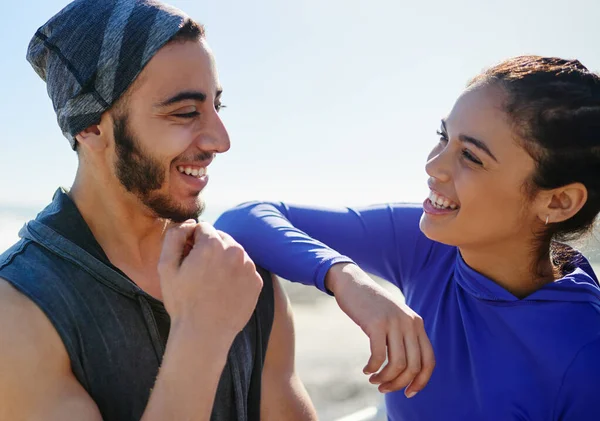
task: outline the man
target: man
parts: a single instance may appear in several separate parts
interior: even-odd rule
[[[151,0],[75,0],[38,30],[29,45],[28,60],[46,82],[60,126],[78,155],[79,167],[71,190],[58,190],[51,204],[21,230],[21,240],[0,257],[0,420],[147,420],[316,420],[315,411],[294,370],[293,326],[287,300],[278,283],[254,265],[239,245],[207,224],[194,222],[204,207],[199,195],[208,180],[206,170],[216,154],[229,150],[229,137],[218,115],[221,92],[212,52],[205,41],[203,28],[179,11]]]

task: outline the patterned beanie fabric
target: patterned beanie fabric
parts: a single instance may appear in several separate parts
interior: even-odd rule
[[[154,0],[75,0],[53,17],[36,32],[28,46],[27,59],[40,77],[46,82],[60,128],[74,150],[76,146],[75,136],[86,128],[99,122],[101,115],[119,99],[158,50],[172,38],[190,17],[177,9]]]

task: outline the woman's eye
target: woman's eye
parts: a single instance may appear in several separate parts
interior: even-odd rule
[[[482,162],[474,155],[467,149],[464,149],[462,153],[463,157],[468,160],[475,164],[480,165],[482,165]]]
[[[438,130],[436,132],[439,137],[439,142],[445,144],[449,143],[448,142],[447,135],[444,133]]]

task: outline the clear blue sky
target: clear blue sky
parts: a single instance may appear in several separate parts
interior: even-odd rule
[[[171,0],[173,4],[206,25],[208,38],[216,55],[227,108],[222,113],[232,139],[232,149],[211,165],[211,181],[206,193],[209,209],[254,198],[279,199],[318,204],[354,204],[387,201],[422,201],[427,191],[423,167],[428,150],[437,142],[435,130],[470,77],[506,57],[528,53],[578,58],[591,69],[600,70],[600,24],[600,2],[594,0],[553,1],[549,0],[434,0],[430,1],[378,0]],[[58,185],[70,186],[76,167],[76,156],[60,133],[44,85],[25,60],[26,47],[34,31],[68,2],[63,0],[12,1],[2,11],[0,69],[0,204],[40,205],[47,202]]]

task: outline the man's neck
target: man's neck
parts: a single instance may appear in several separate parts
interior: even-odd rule
[[[479,245],[459,247],[463,259],[470,267],[495,282],[518,298],[524,298],[554,279],[553,268],[549,256],[539,263],[537,257],[532,251],[533,239],[526,241],[522,239],[487,247]]]
[[[155,297],[161,299],[157,271],[157,264],[160,254],[163,235],[169,221],[158,218],[145,208],[133,194],[127,192],[120,184],[97,178],[82,176],[79,172],[69,194],[98,242],[112,263],[126,274],[139,286]]]

